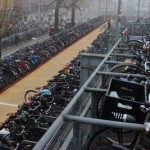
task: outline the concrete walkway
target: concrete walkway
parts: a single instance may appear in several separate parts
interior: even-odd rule
[[[44,40],[49,38],[49,36],[50,35],[47,34],[43,35],[39,37],[26,42],[18,44],[17,46],[13,46],[6,49],[2,49],[2,57],[8,54],[10,54],[22,48],[35,43],[42,41],[44,41]]]

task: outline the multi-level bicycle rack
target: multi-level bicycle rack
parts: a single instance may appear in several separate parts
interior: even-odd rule
[[[145,131],[146,127],[144,124],[128,123],[117,122],[99,119],[96,119],[96,93],[104,93],[108,90],[100,88],[100,85],[103,84],[103,79],[106,75],[109,76],[117,76],[126,77],[130,74],[116,73],[112,72],[108,72],[108,69],[112,63],[115,64],[122,63],[114,60],[125,56],[128,57],[132,57],[131,54],[121,54],[116,52],[123,50],[122,49],[123,44],[126,40],[126,38],[123,34],[118,40],[111,50],[106,54],[102,55],[96,54],[89,54],[85,53],[81,54],[81,67],[80,82],[81,88],[69,104],[52,125],[45,134],[35,146],[33,150],[59,150],[65,150],[72,149],[76,150],[87,149],[87,145],[89,136],[94,134],[97,126],[102,126],[128,129],[140,131]],[[146,77],[143,75],[135,75],[132,76],[143,78]],[[125,33],[126,29],[125,31],[123,33]]]

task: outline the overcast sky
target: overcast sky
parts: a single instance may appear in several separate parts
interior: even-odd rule
[[[93,13],[93,15],[97,15],[101,13],[105,13],[107,8],[107,10],[108,14],[116,14],[118,9],[118,0],[89,0],[84,0],[84,6],[79,5],[79,7],[85,7],[91,12],[89,13]],[[126,15],[129,16],[131,15],[135,16],[137,15],[138,5],[138,1],[141,1],[140,14],[142,16],[144,15],[149,16],[150,11],[150,0],[122,0],[122,15]],[[22,0],[25,1],[30,3],[34,2],[38,5],[46,5],[54,1],[55,0]],[[65,2],[66,4],[68,0],[64,0]],[[107,1],[107,7],[106,6],[106,1]]]

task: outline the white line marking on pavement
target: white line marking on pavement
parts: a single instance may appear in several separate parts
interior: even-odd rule
[[[0,106],[1,105],[9,106],[18,107],[18,106],[19,105],[10,103],[0,102]]]

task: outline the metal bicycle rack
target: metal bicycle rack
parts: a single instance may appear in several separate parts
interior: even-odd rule
[[[103,78],[105,75],[118,76],[126,77],[128,74],[108,72],[109,64],[116,63],[122,63],[115,61],[115,57],[132,56],[127,54],[118,54],[117,51],[122,49],[121,47],[124,40],[124,36],[119,38],[119,39],[110,51],[106,55],[90,54],[85,54],[87,53],[81,55],[81,74],[80,78],[81,82],[81,88],[68,105],[48,130],[46,133],[35,146],[33,150],[77,150],[86,149],[86,144],[90,135],[92,135],[95,131],[95,127],[98,126],[116,127],[118,128],[133,129],[139,131],[145,131],[146,126],[141,124],[129,123],[124,123],[115,121],[111,121],[99,119],[96,119],[96,114],[95,110],[96,106],[96,102],[95,99],[96,93],[106,92],[108,89],[101,89],[100,86],[103,82]],[[134,75],[132,76],[137,76],[143,78],[146,76],[142,75]]]

